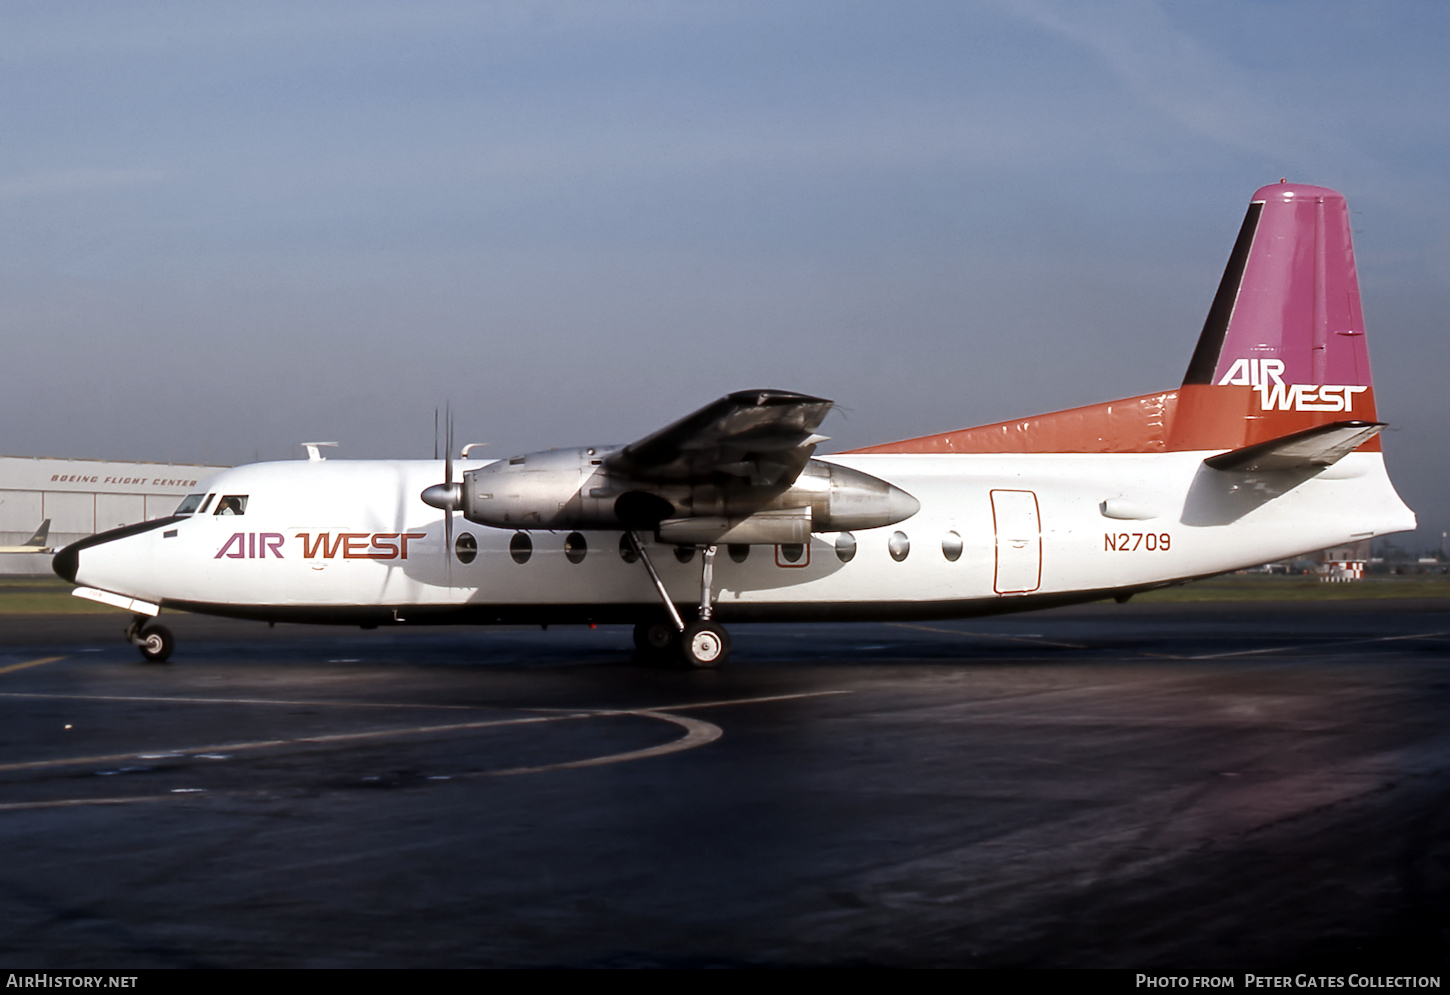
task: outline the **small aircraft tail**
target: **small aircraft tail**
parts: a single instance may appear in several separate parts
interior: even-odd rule
[[[45,519],[31,538],[21,545],[25,547],[32,547],[38,550],[45,548],[49,530],[51,523],[51,519]]]
[[[1343,426],[1333,437],[1348,440],[1350,429],[1376,427],[1356,444],[1360,450],[1378,451],[1376,411],[1346,202],[1342,195],[1327,188],[1282,182],[1260,188],[1253,197],[1180,389],[857,450],[864,453],[913,452],[1038,453],[1151,452],[1246,449],[1330,426]]]
[[[15,554],[42,553],[50,551],[46,544],[51,523],[51,519],[45,519],[35,533],[23,544],[15,546],[0,546],[0,553]]]

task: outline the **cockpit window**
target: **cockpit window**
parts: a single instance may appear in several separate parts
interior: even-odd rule
[[[219,501],[214,515],[244,515],[248,500],[248,495],[228,495],[222,497]]]
[[[205,494],[193,494],[185,497],[175,510],[174,515],[189,515],[195,513],[198,509]]]
[[[205,514],[210,506],[212,500],[216,495],[213,493],[208,493],[199,510],[198,508],[197,514]]]

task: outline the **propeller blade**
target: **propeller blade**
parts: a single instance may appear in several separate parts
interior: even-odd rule
[[[451,400],[446,405],[445,485],[450,494],[453,498],[453,463],[454,425],[451,410]],[[451,564],[453,553],[453,525],[452,518],[455,501],[451,501],[444,512],[445,532],[444,553],[451,587]]]
[[[453,484],[453,460],[452,456],[454,440],[454,430],[453,417],[451,411],[451,402],[449,402],[446,411],[446,434],[445,457],[445,484]]]
[[[452,449],[454,444],[454,423],[450,402],[446,406],[445,447],[444,457],[445,465],[445,479],[443,483],[429,486],[421,492],[420,498],[425,504],[443,511],[445,540],[442,550],[450,586],[451,582],[451,562],[453,554],[453,512],[459,509],[462,499],[462,484],[455,484]],[[435,460],[437,441],[437,427],[435,422]],[[435,408],[435,420],[438,414]]]

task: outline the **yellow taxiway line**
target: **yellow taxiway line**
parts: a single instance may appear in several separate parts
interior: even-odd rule
[[[3,674],[58,661],[65,659],[65,656],[52,656],[0,667],[0,674]]]

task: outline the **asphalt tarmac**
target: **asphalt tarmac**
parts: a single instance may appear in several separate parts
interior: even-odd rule
[[[720,673],[647,668],[632,662],[628,628],[326,630],[168,615],[179,645],[171,664],[146,664],[119,639],[120,617],[0,618],[0,963],[11,968],[321,966],[1056,966],[1219,971],[1441,971],[1450,930],[1450,603],[1439,601],[1236,605],[1107,605],[948,623],[733,626],[735,657]]]

